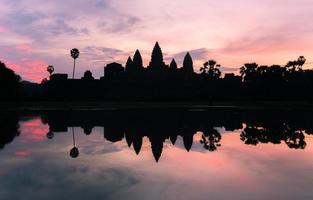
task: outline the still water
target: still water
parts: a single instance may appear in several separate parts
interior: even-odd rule
[[[1,114],[0,141],[0,200],[41,199],[78,199],[164,199],[197,199],[236,199],[240,200],[263,199],[301,199],[308,200],[313,199],[313,134],[312,114],[308,111],[298,111],[222,110],[182,110],[162,111],[158,110],[114,111],[51,111],[14,113],[10,112]]]

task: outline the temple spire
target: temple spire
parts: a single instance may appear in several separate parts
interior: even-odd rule
[[[143,67],[143,63],[141,55],[138,49],[137,49],[134,55],[133,60],[134,67],[137,69],[139,69]]]
[[[170,64],[170,69],[173,70],[177,70],[177,64],[175,60],[176,59],[172,59],[171,63]]]
[[[158,42],[157,41],[153,49],[151,57],[151,61],[148,68],[149,68],[153,71],[157,72],[161,72],[165,70],[166,68],[166,66],[163,60],[163,54],[160,46]]]
[[[128,59],[126,63],[126,72],[129,72],[133,70],[133,62],[131,58],[132,57],[128,57]]]
[[[188,53],[190,52],[188,52],[185,57],[184,60],[183,65],[183,69],[186,74],[190,75],[194,73],[193,64],[193,62],[190,54]]]
[[[159,63],[163,62],[163,55],[162,51],[158,42],[156,42],[155,46],[154,46],[151,58],[151,62],[154,63]]]

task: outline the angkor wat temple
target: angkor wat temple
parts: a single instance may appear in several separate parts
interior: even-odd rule
[[[161,49],[157,41],[153,49],[149,65],[145,67],[139,50],[136,50],[133,58],[129,57],[124,68],[122,64],[113,62],[104,66],[104,76],[99,79],[95,79],[89,69],[85,72],[83,77],[79,79],[74,79],[74,70],[73,73],[73,78],[69,79],[67,74],[51,74],[49,80],[44,81],[40,84],[20,82],[14,85],[14,89],[8,89],[7,85],[8,81],[3,80],[2,86],[6,85],[7,95],[3,95],[3,99],[34,101],[143,101],[171,101],[196,102],[231,101],[280,101],[284,100],[293,101],[304,100],[309,101],[313,100],[313,70],[303,70],[302,67],[307,60],[301,55],[296,61],[289,61],[286,66],[273,65],[271,66],[260,66],[255,63],[248,63],[240,68],[241,77],[232,73],[221,76],[220,65],[214,60],[207,60],[200,69],[200,73],[195,72],[191,55],[187,53],[184,58],[182,67],[179,68],[174,58],[168,66],[164,61]],[[2,68],[6,68],[2,62]]]

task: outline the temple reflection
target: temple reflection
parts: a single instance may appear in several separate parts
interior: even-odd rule
[[[59,132],[70,132],[72,139],[72,147],[68,154],[73,158],[79,157],[79,145],[76,144],[75,127],[81,127],[86,137],[93,133],[94,127],[103,127],[103,135],[104,139],[113,143],[119,142],[125,139],[128,147],[133,149],[136,154],[139,155],[143,144],[143,138],[147,137],[151,145],[151,151],[157,163],[160,160],[165,142],[169,142],[175,146],[178,138],[182,139],[184,148],[189,152],[193,145],[200,145],[205,150],[212,152],[222,148],[222,135],[221,130],[228,132],[241,132],[238,136],[246,145],[254,145],[270,143],[284,145],[292,149],[305,149],[307,144],[305,140],[306,135],[311,134],[313,125],[310,111],[271,111],[228,109],[223,110],[219,109],[210,109],[205,111],[171,110],[157,110],[99,111],[52,111],[39,113],[43,123],[49,125],[49,130],[46,134],[47,139],[54,139],[55,134]],[[12,142],[16,136],[20,135],[19,124],[21,120],[21,114],[14,114],[10,113],[1,115],[0,137],[0,148],[4,148],[6,144]],[[200,138],[194,139],[196,133],[200,134]]]

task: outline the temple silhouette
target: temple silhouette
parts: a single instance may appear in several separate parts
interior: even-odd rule
[[[307,70],[301,69],[307,60],[301,55],[297,60],[290,61],[284,66],[275,65],[269,66],[260,66],[255,63],[246,63],[240,69],[240,76],[233,73],[227,73],[222,76],[221,67],[215,60],[211,60],[205,61],[199,72],[195,71],[191,55],[187,52],[183,60],[183,64],[180,68],[174,59],[168,64],[164,63],[162,49],[157,41],[151,53],[151,59],[147,67],[143,66],[143,60],[139,50],[136,50],[134,56],[127,59],[125,67],[121,64],[116,62],[110,63],[105,66],[103,71],[104,75],[99,79],[94,78],[91,71],[86,70],[83,76],[79,79],[75,78],[75,68],[79,53],[79,49],[72,49],[71,55],[74,60],[73,75],[70,79],[67,74],[54,73],[54,66],[48,66],[47,70],[50,76],[44,80],[39,84],[22,81],[18,75],[1,63],[0,68],[0,88],[3,92],[0,100],[5,101],[117,101],[176,101],[188,102],[241,101],[295,101],[302,100],[309,101],[313,100],[313,70]]]

